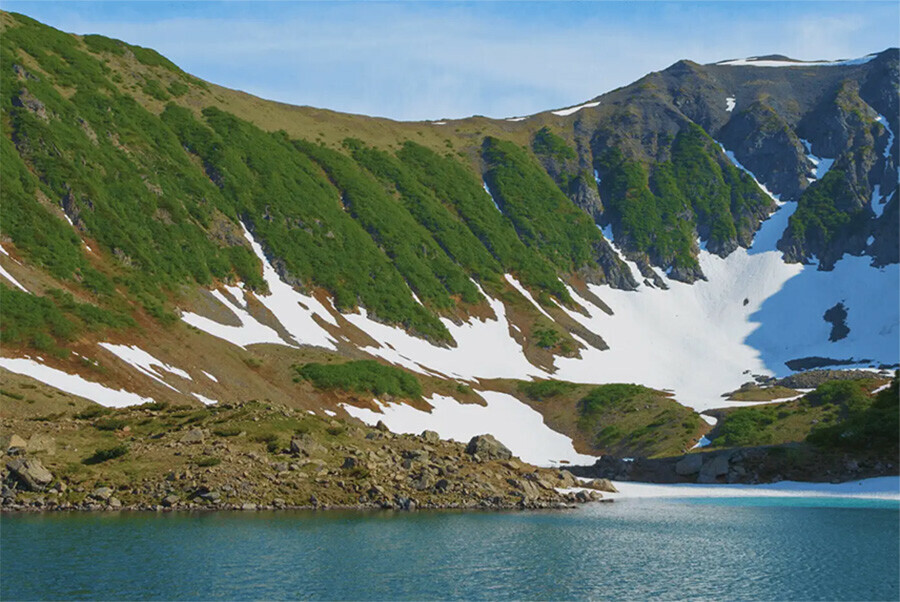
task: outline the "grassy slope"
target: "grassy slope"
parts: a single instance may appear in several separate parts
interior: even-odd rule
[[[812,392],[799,399],[787,402],[757,405],[752,407],[723,409],[713,412],[721,419],[714,432],[713,447],[735,447],[795,443],[816,439],[811,433],[836,428],[840,435],[842,425],[848,425],[850,420],[868,412],[879,397],[897,397],[896,388],[886,390],[877,396],[870,394],[877,388],[890,382],[882,377],[849,381],[833,381],[825,383]],[[827,447],[840,447],[839,438],[832,437],[827,443]]]
[[[628,457],[655,457],[681,454],[692,446],[708,429],[706,423],[693,411],[681,405],[665,394],[642,386],[625,384],[587,385],[556,381],[539,381],[532,383],[517,381],[491,381],[490,385],[514,395],[541,413],[550,427],[571,437],[577,449],[584,453],[597,453]]]

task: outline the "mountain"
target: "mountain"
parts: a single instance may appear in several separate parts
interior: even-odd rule
[[[69,35],[12,12],[0,14],[0,167],[3,182],[0,256],[4,380],[27,388],[34,378],[68,394],[115,406],[146,402],[199,403],[267,400],[314,412],[386,422],[399,431],[429,428],[459,438],[490,431],[530,462],[589,461],[592,453],[667,455],[692,446],[709,428],[696,411],[742,403],[722,399],[747,381],[825,365],[891,367],[898,363],[898,102],[900,54],[896,48],[851,61],[804,63],[774,56],[701,65],[687,61],[576,106],[516,118],[397,122],[271,102],[201,81],[152,50],[99,36]],[[559,396],[530,395],[533,380],[566,390]]]

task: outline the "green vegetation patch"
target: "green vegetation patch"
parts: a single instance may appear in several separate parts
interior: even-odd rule
[[[298,375],[295,380],[305,379],[311,382],[317,389],[334,389],[359,393],[370,393],[376,395],[388,395],[410,399],[419,399],[422,395],[422,388],[416,377],[398,368],[381,364],[373,360],[362,360],[336,364],[309,363],[294,367]]]
[[[680,454],[702,427],[702,421],[699,415],[659,392],[636,384],[611,384],[594,387],[576,403],[579,430],[591,437],[594,447],[608,453],[622,453],[650,456]]]
[[[519,382],[518,389],[532,400],[541,401],[545,399],[567,394],[580,386],[567,381],[551,380],[540,380],[531,382]]]
[[[796,443],[806,441],[820,447],[834,449],[875,449],[881,451],[889,451],[897,447],[899,424],[898,396],[895,379],[891,387],[873,396],[870,392],[880,381],[866,377],[865,379],[830,381],[822,384],[814,391],[797,400],[722,411],[713,445],[720,447],[737,447]]]

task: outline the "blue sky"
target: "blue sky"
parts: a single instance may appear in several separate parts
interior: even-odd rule
[[[899,44],[900,3],[895,0],[880,2],[636,2],[343,2],[42,2],[1,0],[0,8],[25,14],[69,32],[99,33],[158,50],[189,72],[213,82],[283,102],[400,119],[432,119],[480,114],[495,117],[520,115],[576,104],[686,57],[701,63],[776,52],[802,59],[852,58]]]

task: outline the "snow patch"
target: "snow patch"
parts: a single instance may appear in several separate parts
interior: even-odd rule
[[[614,499],[629,498],[696,498],[773,497],[825,497],[900,500],[900,477],[889,476],[872,478],[838,484],[788,481],[767,484],[753,485],[738,484],[724,485],[675,484],[657,484],[633,482],[613,482],[619,494],[603,494]]]
[[[219,291],[211,291],[212,296],[233,313],[241,325],[237,326],[225,325],[195,313],[183,312],[181,318],[186,323],[207,333],[227,341],[242,348],[252,344],[267,343],[286,345],[276,331],[256,320],[251,314],[238,304],[232,302]]]
[[[91,400],[99,404],[109,407],[123,407],[155,401],[151,398],[142,396],[123,390],[113,389],[92,381],[87,380],[76,374],[72,374],[52,368],[31,359],[0,357],[0,366],[15,373],[31,377],[59,390]]]
[[[217,378],[213,375],[205,371],[200,371],[208,378],[214,382],[218,383],[219,382]]]
[[[204,396],[195,392],[193,392],[190,394],[206,405],[213,405],[218,403],[218,401]]]
[[[534,298],[528,290],[514,277],[510,274],[504,274],[504,277],[508,283],[512,286],[534,306],[539,312],[552,321],[553,319]]]
[[[734,97],[726,97],[726,111],[731,113],[734,109],[736,105],[736,98]]]
[[[717,424],[718,420],[717,418],[704,414],[700,414],[700,417],[711,426],[715,426]]]
[[[521,117],[516,117],[506,118],[506,121],[513,122],[519,122],[524,120],[528,118],[527,116],[523,116]]]
[[[11,283],[24,292],[29,293],[29,291],[20,283],[4,268],[0,264],[0,275],[1,275],[11,282]]]
[[[337,326],[337,321],[321,303],[313,296],[303,295],[281,279],[277,272],[265,256],[261,246],[242,223],[244,234],[263,266],[263,275],[270,291],[270,295],[257,297],[260,301],[278,320],[297,343],[318,346],[330,349],[336,349],[336,344],[329,334],[313,318],[314,314],[327,323]]]
[[[496,209],[502,213],[502,211],[495,199],[489,187],[486,182],[483,182],[483,188],[490,198],[492,202]]]
[[[705,435],[701,437],[701,439],[690,449],[694,449],[701,448],[711,445],[711,440],[709,440]]]
[[[877,57],[874,53],[861,58],[830,61],[800,61],[780,59],[766,59],[762,60],[755,57],[751,57],[720,62],[715,64],[721,66],[743,66],[766,67],[809,67],[832,66],[845,66],[865,64]]]
[[[737,159],[732,151],[727,150],[722,144],[717,142],[730,161],[739,169],[747,173],[764,192],[777,202],[780,202],[780,195],[777,195],[768,190],[765,185],[761,183],[761,181],[756,178],[755,174],[742,165]]]
[[[439,347],[423,339],[411,335],[401,328],[377,322],[368,318],[366,310],[362,307],[359,314],[344,314],[346,319],[378,342],[379,346],[367,346],[362,350],[422,374],[437,373],[450,377],[471,380],[478,378],[510,378],[529,379],[534,376],[547,379],[549,374],[527,362],[520,346],[510,334],[510,326],[503,303],[489,296],[479,287],[497,318],[483,320],[475,318],[457,325],[445,317],[441,319],[456,343],[456,348]]]
[[[595,101],[586,103],[576,106],[551,112],[552,114],[560,116],[566,116],[571,115],[583,109],[588,108],[592,108],[600,105],[600,101]]]
[[[566,463],[592,465],[598,458],[576,452],[569,438],[554,431],[544,424],[542,415],[510,395],[489,391],[477,391],[487,402],[486,406],[459,403],[453,398],[436,394],[427,400],[434,407],[430,413],[421,411],[404,404],[390,404],[378,402],[383,413],[344,404],[344,410],[372,426],[381,420],[395,433],[420,433],[426,429],[437,431],[442,438],[467,442],[473,436],[490,433],[524,461],[538,465],[546,466]]]
[[[883,196],[880,191],[880,185],[874,185],[870,206],[876,218],[881,217],[887,204]]]
[[[834,163],[836,159],[822,158],[814,155],[811,150],[811,143],[803,139],[799,139],[806,149],[806,157],[813,167],[813,175],[807,178],[810,183],[819,180],[821,180],[830,169]]]
[[[140,372],[163,385],[177,392],[176,388],[162,380],[159,369],[181,377],[188,380],[192,380],[191,376],[185,371],[167,364],[136,346],[119,345],[108,343],[98,343],[99,346],[107,350],[126,363],[130,365]]]
[[[893,147],[894,134],[890,127],[888,122],[885,116],[879,114],[876,119],[886,130],[889,136],[883,155],[886,158],[890,156],[892,145]]]

